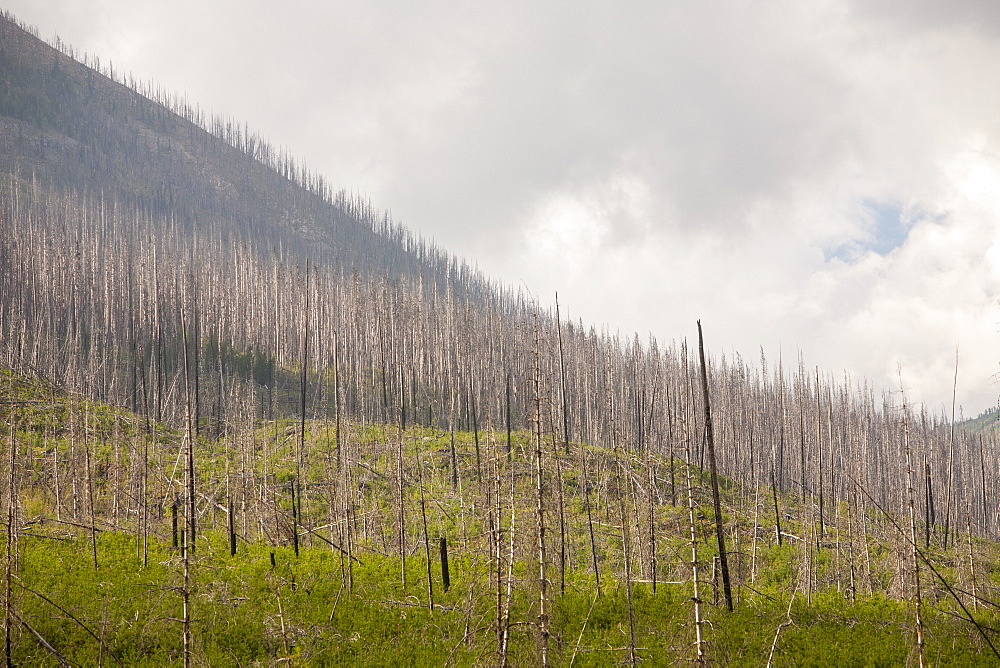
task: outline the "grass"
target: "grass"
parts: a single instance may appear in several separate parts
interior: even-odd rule
[[[477,559],[457,559],[450,591],[436,591],[434,611],[428,608],[424,589],[425,565],[419,557],[410,561],[410,587],[400,585],[398,560],[371,556],[353,567],[352,579],[340,554],[317,546],[303,548],[297,559],[289,548],[249,544],[231,558],[223,535],[212,534],[200,542],[193,566],[192,607],[196,662],[208,665],[244,665],[284,660],[296,665],[491,665],[495,660],[494,604],[485,574],[489,564]],[[98,541],[100,567],[95,571],[87,556],[89,546],[83,537],[64,540],[24,537],[21,542],[19,572],[13,588],[16,612],[70,662],[83,665],[112,664],[115,657],[126,665],[181,665],[180,557],[168,544],[152,542],[148,565],[143,566],[136,553],[134,536],[106,532]],[[775,655],[776,665],[903,665],[913,660],[912,608],[906,603],[877,595],[853,601],[827,590],[810,598],[798,595],[791,609],[792,623],[782,629]],[[593,577],[574,571],[564,593],[552,596],[553,659],[560,665],[603,666],[621,662],[627,655],[627,607],[622,582],[609,582],[601,596],[595,597]],[[789,593],[767,586],[758,593],[743,589],[736,613],[706,605],[708,652],[714,664],[736,666],[765,664],[778,626],[785,619]],[[649,584],[635,584],[633,601],[637,654],[652,666],[685,662],[693,656],[690,595],[686,585],[660,584],[654,595]],[[927,660],[936,665],[995,665],[970,626],[945,614],[928,611]],[[518,666],[534,662],[534,630],[530,622],[535,608],[530,588],[519,582],[512,607],[511,662]],[[22,626],[14,631],[14,661],[19,664],[55,664],[55,658]]]
[[[537,664],[538,597],[530,434],[515,432],[513,457],[506,456],[506,434],[481,432],[478,459],[472,434],[415,427],[403,431],[382,425],[345,425],[339,448],[328,424],[309,422],[302,464],[296,464],[297,426],[274,422],[197,444],[200,534],[191,558],[192,657],[196,665],[497,665],[497,611],[505,606],[510,571],[509,663]],[[64,395],[33,381],[11,376],[0,380],[0,415],[7,425],[2,443],[7,462],[10,426],[14,427],[19,490],[15,542],[11,544],[12,661],[27,665],[57,665],[55,651],[76,665],[182,665],[182,558],[171,539],[169,505],[184,487],[175,463],[184,445],[176,432],[160,426],[147,434],[143,420],[119,408]],[[772,528],[754,525],[752,499],[725,483],[724,509],[737,601],[735,612],[725,610],[711,563],[716,550],[704,473],[695,470],[702,606],[707,657],[713,665],[765,665],[772,651],[775,665],[904,665],[916,663],[914,609],[910,599],[906,544],[877,512],[839,504],[820,542],[811,501],[782,495],[783,528],[792,535],[776,546]],[[617,494],[649,479],[645,464],[590,445],[575,444],[569,456],[549,448],[548,493],[550,656],[556,665],[603,666],[627,662],[632,635],[637,658],[650,665],[683,664],[695,657],[687,508],[670,504],[666,488],[625,498],[626,511],[635,525],[629,547],[633,574],[630,622]],[[997,665],[998,661],[970,622],[957,618],[953,599],[925,570],[923,580],[926,658],[935,665]],[[970,570],[964,536],[948,551],[935,547],[927,554],[949,583],[992,599],[1000,576],[1000,545],[975,538],[976,568]],[[291,548],[291,487],[299,471],[304,496],[298,557]],[[140,541],[138,456],[149,453],[145,505],[149,514],[148,543]],[[585,451],[601,589],[594,572],[579,455]],[[398,554],[398,455],[402,451],[406,584]],[[996,606],[961,595],[983,627],[1000,628]],[[560,545],[554,458],[558,455],[563,476],[566,536]],[[230,556],[225,507],[232,501],[238,513],[239,551]],[[445,593],[436,547],[439,536],[448,537],[451,587]],[[653,498],[657,583],[652,589],[648,532],[649,500]],[[90,513],[81,451],[93,457],[94,513]],[[850,536],[844,517],[866,512],[867,534]],[[666,460],[650,459],[660,482],[667,481]],[[59,462],[62,494],[58,507],[54,492],[55,462]],[[97,530],[98,569],[93,565],[90,525]],[[431,545],[429,565],[424,547],[424,515]],[[459,471],[452,475],[452,437]]]

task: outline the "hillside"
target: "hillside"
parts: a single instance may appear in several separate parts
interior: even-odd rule
[[[120,73],[95,71],[43,42],[6,15],[0,18],[0,172],[4,189],[32,187],[44,192],[85,194],[150,216],[168,219],[190,235],[221,233],[238,243],[248,240],[304,255],[343,271],[371,272],[389,279],[422,274],[446,282],[461,295],[470,290],[481,300],[487,293],[482,279],[462,267],[450,268],[448,256],[399,228],[366,201],[335,190],[321,178],[237,123],[207,117],[193,105],[152,87],[118,80]]]
[[[983,412],[978,416],[966,420],[961,423],[962,430],[975,434],[979,434],[987,436],[995,436],[1000,428],[1000,409],[994,408]]]
[[[244,663],[272,661],[456,664],[761,663],[916,663],[918,656],[967,665],[994,661],[1000,455],[995,434],[975,435],[908,403],[906,394],[785,359],[752,361],[705,352],[699,322],[697,342],[611,335],[496,285],[275,153],[247,130],[207,119],[193,106],[109,77],[41,42],[6,16],[0,22],[0,213],[0,367],[6,580],[5,628],[17,661],[51,661],[58,651],[76,663]],[[446,593],[440,553],[442,537],[455,572]]]

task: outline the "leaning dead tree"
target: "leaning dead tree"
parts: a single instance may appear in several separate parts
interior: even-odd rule
[[[714,435],[713,431],[707,368],[705,357],[701,324],[700,319],[697,323],[699,338],[699,355],[705,415],[705,436],[708,452],[709,468],[711,479],[716,535],[718,545],[720,566],[722,575],[724,592],[727,607],[732,612],[733,603],[727,553],[725,539],[724,522],[721,504],[721,497],[719,488]]]

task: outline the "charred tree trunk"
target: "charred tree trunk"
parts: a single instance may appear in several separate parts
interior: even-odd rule
[[[705,429],[708,452],[715,517],[716,535],[718,544],[720,564],[723,581],[724,593],[727,607],[731,612],[734,608],[732,596],[727,554],[726,550],[723,518],[716,462],[716,456],[709,396],[709,390],[701,324],[699,319],[698,323],[699,341],[699,354],[705,414]]]

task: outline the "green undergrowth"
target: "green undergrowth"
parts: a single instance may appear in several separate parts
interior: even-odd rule
[[[500,661],[498,615],[508,609],[508,664],[538,665],[540,597],[532,434],[500,432],[307,421],[304,442],[296,419],[252,423],[240,431],[195,437],[198,538],[189,560],[190,652],[194,665],[497,665]],[[117,407],[66,395],[39,381],[0,371],[0,449],[4,462],[15,460],[18,503],[11,528],[10,574],[12,662],[27,665],[58,665],[58,655],[76,665],[183,665],[184,560],[173,543],[172,512],[177,507],[184,528],[184,435]],[[736,608],[728,612],[722,595],[708,474],[692,466],[704,654],[710,665],[864,666],[917,665],[909,545],[880,511],[830,503],[821,521],[814,501],[792,493],[776,495],[784,539],[777,545],[771,490],[749,490],[730,480],[719,481]],[[645,665],[678,665],[697,660],[686,470],[680,459],[573,442],[568,453],[556,439],[545,437],[549,657],[554,665],[603,666],[629,663],[631,650]],[[1000,628],[994,594],[1000,581],[1000,544],[959,534],[946,551],[934,526],[926,555],[947,586],[921,565],[926,660],[933,665],[999,665],[999,661],[948,590],[951,586],[994,644]],[[445,592],[438,543],[448,540],[451,587]],[[622,517],[628,522],[631,587],[626,585]],[[239,551],[230,557],[227,520],[233,511]],[[3,473],[0,506],[6,518],[9,475]],[[402,528],[406,570],[399,559]]]
[[[349,567],[341,554],[322,547],[304,547],[297,558],[290,549],[244,544],[233,558],[222,535],[201,538],[191,560],[190,596],[194,655],[200,665],[244,665],[282,661],[297,665],[495,665],[497,657],[495,592],[487,585],[488,562],[462,557],[451,562],[451,589],[442,592],[439,572],[434,572],[434,610],[428,608],[425,559],[409,559],[407,587],[403,587],[398,559],[370,555]],[[88,537],[57,540],[28,536],[21,538],[19,573],[11,582],[15,614],[72,664],[178,665],[182,664],[182,560],[177,550],[157,541],[150,543],[146,565],[134,537],[120,532],[100,535],[96,570]],[[714,665],[754,666],[765,664],[775,643],[774,665],[902,665],[915,662],[912,605],[876,595],[852,601],[834,590],[813,594],[808,602],[799,592],[786,619],[789,592],[762,585],[764,589],[741,588],[735,613],[704,601],[706,651]],[[559,665],[610,666],[628,659],[629,615],[623,583],[606,581],[599,596],[592,576],[573,572],[562,590],[551,593],[551,658]],[[659,583],[654,594],[650,583],[633,583],[632,624],[637,657],[652,666],[685,663],[695,655],[690,592],[686,584]],[[934,665],[996,665],[972,626],[930,608],[925,612],[927,659]],[[537,661],[533,620],[538,608],[530,587],[517,586],[511,605],[510,658],[512,665],[530,665]],[[56,664],[58,659],[22,624],[13,625],[15,664]],[[981,623],[995,627],[1000,620],[993,613],[980,617]],[[531,568],[517,564],[522,576]]]

